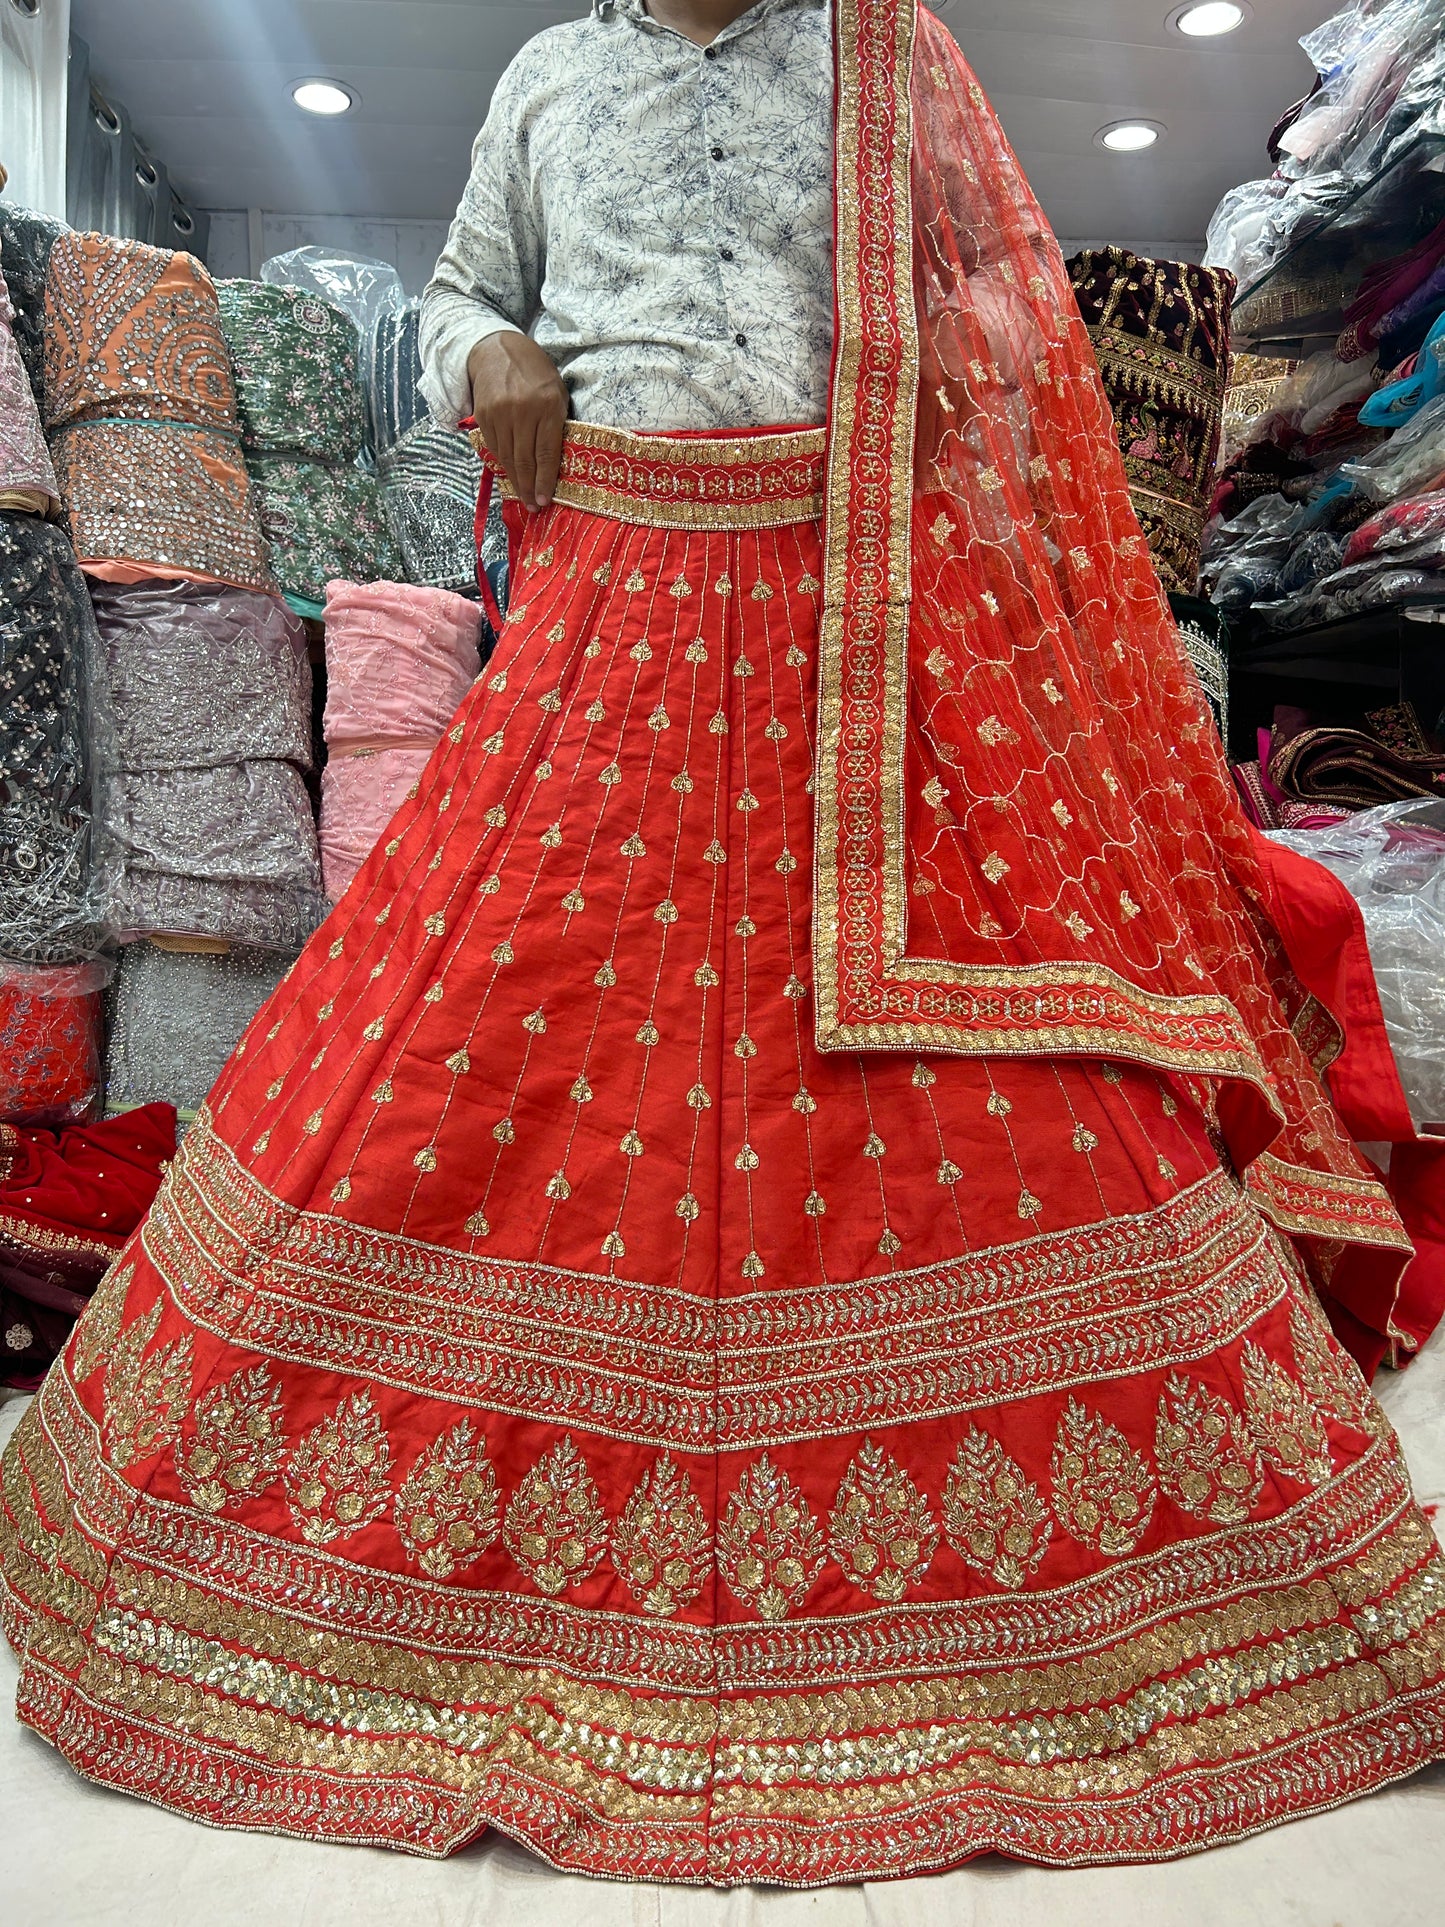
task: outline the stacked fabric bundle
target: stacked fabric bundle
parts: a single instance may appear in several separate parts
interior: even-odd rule
[[[102,1090],[101,1060],[102,994],[110,975],[110,964],[98,960],[50,968],[36,968],[0,961],[0,1118],[10,1122],[57,1127],[83,1122],[96,1114]]]
[[[37,212],[0,201],[0,274],[4,275],[14,312],[14,334],[37,406],[44,396],[45,293],[50,256],[58,238],[68,231],[63,223]]]
[[[126,947],[113,988],[106,1070],[106,1102],[109,1112],[120,1112],[160,1101],[173,1105],[188,1126],[246,1030],[284,976],[292,961],[288,954],[237,947],[221,953],[177,952],[143,941]]]
[[[175,1149],[174,1114],[168,1106],[156,1106],[87,1127],[70,1127],[55,1134],[0,1125],[0,1384],[33,1390],[61,1350],[99,1282],[151,1206]]]
[[[214,284],[192,257],[98,235],[64,233],[49,252],[43,401],[56,468],[78,556],[89,572],[119,582],[163,574],[276,592],[241,451],[234,392]]]
[[[420,392],[419,311],[414,306],[399,313],[384,313],[376,326],[370,357],[369,412],[388,516],[411,582],[476,596],[475,511],[482,479],[481,462],[465,436],[433,425]]]
[[[480,669],[481,612],[477,605],[442,589],[381,583],[369,588],[336,581],[329,586],[326,611],[328,690],[324,729],[330,752],[322,787],[321,840],[326,889],[333,902],[340,899],[420,775]]]
[[[1236,283],[1231,275],[1182,262],[1151,261],[1119,247],[1080,252],[1068,264],[1075,295],[1093,344],[1113,414],[1134,505],[1165,590],[1192,597],[1197,587],[1201,540],[1210,505],[1228,372],[1231,309]]]
[[[327,580],[338,577],[365,582],[402,574],[403,565],[385,517],[376,479],[358,466],[365,433],[365,410],[359,372],[359,338],[348,317],[310,291],[246,281],[221,283],[221,313],[237,382],[246,459],[262,503],[262,518],[276,571],[287,594],[309,614],[319,614]]]
[[[178,581],[157,580],[137,587],[95,586],[95,601],[115,714],[116,768],[112,817],[124,867],[112,911],[116,929],[126,935],[164,933],[295,951],[324,915],[316,833],[303,775],[311,766],[311,679],[305,632],[299,620],[275,597]]]
[[[0,511],[21,511],[48,517],[60,511],[58,487],[27,370],[15,332],[18,322],[5,276],[0,271]]]

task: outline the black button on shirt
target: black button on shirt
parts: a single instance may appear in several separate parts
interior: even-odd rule
[[[714,161],[722,161],[725,157],[724,149],[720,146],[714,146],[711,151],[711,156]]]
[[[735,343],[740,348],[746,348],[748,344],[748,339],[746,335],[742,333],[738,333],[735,337]]]
[[[714,60],[718,58],[718,52],[715,47],[710,46],[704,49],[704,58],[710,60]]]
[[[733,261],[735,257],[732,249],[724,247],[720,251],[720,257],[722,261],[729,263]]]

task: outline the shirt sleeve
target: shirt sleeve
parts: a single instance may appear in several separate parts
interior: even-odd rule
[[[436,422],[453,429],[472,409],[467,364],[475,345],[500,332],[528,333],[539,312],[545,261],[543,229],[528,166],[524,89],[516,66],[502,79],[474,148],[469,179],[445,248],[422,300],[420,346],[424,370],[421,389]]]

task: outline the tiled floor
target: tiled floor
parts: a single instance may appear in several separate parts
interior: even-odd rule
[[[625,1927],[1016,1927],[1055,1920],[1062,1927],[1431,1927],[1445,1918],[1445,1766],[1339,1811],[1180,1863],[1059,1873],[991,1859],[935,1879],[801,1894],[746,1889],[733,1894],[604,1883],[556,1874],[510,1843],[493,1837],[444,1864],[205,1829],[80,1781],[41,1741],[9,1720],[0,1720],[0,1919],[9,1927],[142,1927],[372,1927]],[[1379,1389],[1406,1445],[1421,1499],[1445,1498],[1445,1339],[1445,1332],[1405,1375],[1384,1374]],[[0,1654],[0,1706],[13,1697],[14,1660]],[[23,1406],[16,1400],[0,1409],[0,1440],[7,1436]]]

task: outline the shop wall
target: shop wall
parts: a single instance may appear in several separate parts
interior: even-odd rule
[[[372,220],[340,216],[309,216],[224,210],[212,211],[208,256],[210,271],[219,278],[255,276],[263,260],[304,245],[323,245],[347,253],[382,259],[397,267],[409,295],[420,295],[430,277],[446,239],[449,223],[444,220]]]

